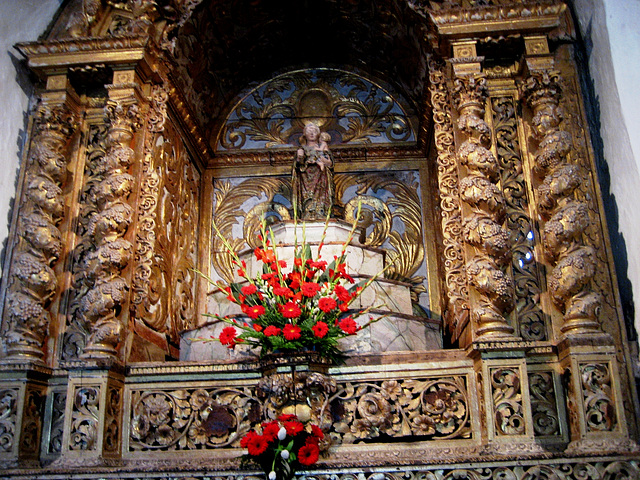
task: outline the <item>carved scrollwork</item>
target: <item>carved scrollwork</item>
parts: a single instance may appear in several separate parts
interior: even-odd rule
[[[460,199],[468,205],[465,210],[463,236],[469,248],[466,270],[468,284],[474,287],[479,295],[472,308],[472,318],[478,323],[475,332],[478,337],[510,336],[514,330],[507,322],[505,317],[514,307],[513,281],[506,271],[506,263],[512,259],[509,233],[503,226],[506,210],[505,198],[497,183],[499,176],[499,163],[488,147],[491,136],[491,130],[483,118],[485,110],[484,106],[487,95],[486,78],[481,74],[454,78],[453,100],[459,114],[457,128],[467,138],[459,147],[457,155],[460,166],[466,168],[466,176],[459,181]]]
[[[72,450],[91,451],[97,448],[99,421],[100,397],[100,391],[99,387],[88,386],[86,387],[77,387],[74,392],[73,407],[70,424],[70,435],[68,448]]]
[[[494,410],[495,426],[498,435],[521,435],[525,433],[526,427],[526,423],[524,417],[524,409],[522,403],[522,394],[519,373],[517,368],[504,367],[502,368],[495,368],[490,370],[491,386]]]
[[[343,443],[353,443],[363,439],[370,439],[383,434],[399,438],[407,436],[422,436],[437,440],[469,437],[469,406],[466,389],[466,383],[464,377],[449,377],[451,378],[410,380],[389,380],[378,383],[347,383],[339,385],[338,391],[331,400],[332,415],[339,420],[332,426],[331,435],[334,442]]]
[[[528,376],[533,422],[533,428],[535,436],[551,436],[560,434],[560,422],[555,395],[555,388],[552,372],[530,372]]]
[[[534,248],[538,237],[537,227],[531,216],[528,196],[518,132],[518,124],[516,114],[516,99],[510,95],[491,98],[497,158],[500,168],[500,183],[505,203],[506,225],[509,230],[512,256],[511,269],[514,283],[515,303],[515,313],[520,336],[526,340],[544,340],[548,338],[547,320],[538,300],[542,291],[542,282],[540,269],[536,260]]]
[[[443,237],[443,250],[446,292],[448,300],[445,316],[448,326],[455,338],[459,336],[469,319],[469,309],[467,285],[464,269],[464,260],[461,218],[461,208],[459,202],[458,175],[454,141],[453,124],[451,116],[448,88],[446,82],[446,73],[443,65],[430,58],[429,67],[430,94],[433,113],[434,132],[438,166],[438,178]]]
[[[43,357],[42,347],[47,334],[49,315],[47,310],[56,291],[58,283],[53,268],[61,253],[61,234],[57,226],[61,220],[64,210],[63,188],[66,184],[69,138],[76,126],[75,118],[65,105],[49,105],[42,102],[37,105],[33,115],[35,122],[25,181],[25,191],[20,210],[18,229],[18,243],[10,269],[10,278],[3,335],[3,339],[8,357],[27,358],[33,361],[41,361]]]
[[[13,451],[15,438],[17,431],[17,405],[19,390],[12,388],[7,388],[0,391],[0,452],[9,452]]]
[[[618,422],[612,388],[612,380],[610,370],[610,366],[606,364],[594,364],[580,364],[580,372],[582,383],[583,401],[584,405],[587,430],[592,432],[597,431],[613,431],[617,429]]]
[[[207,389],[186,389],[163,391],[134,392],[132,399],[130,439],[129,447],[131,451],[144,450],[186,450],[238,446],[241,437],[253,426],[263,418],[259,400],[246,388],[211,388]]]
[[[545,70],[531,73],[521,88],[524,97],[534,112],[531,122],[532,136],[539,142],[535,157],[535,172],[543,179],[537,190],[538,207],[546,221],[544,227],[543,244],[545,255],[553,267],[548,280],[548,286],[555,304],[564,314],[562,330],[565,334],[595,332],[600,330],[597,315],[601,299],[598,293],[591,291],[589,286],[595,274],[595,256],[592,248],[584,245],[582,238],[584,231],[591,225],[587,205],[573,193],[583,180],[583,173],[578,166],[569,163],[568,156],[573,147],[572,136],[560,128],[563,118],[559,103],[562,96],[561,78],[558,71]]]

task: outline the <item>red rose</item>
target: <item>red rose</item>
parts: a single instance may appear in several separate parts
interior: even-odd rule
[[[293,302],[289,301],[284,305],[279,306],[279,309],[282,315],[286,318],[296,318],[300,316],[301,312],[300,308]]]
[[[325,322],[321,321],[318,321],[312,328],[314,335],[319,338],[323,338],[328,332],[328,326]]]
[[[222,329],[219,338],[221,344],[231,346],[235,345],[237,333],[234,327],[229,326]]]
[[[305,444],[298,452],[298,461],[303,465],[308,466],[314,464],[318,460],[319,456],[319,449],[317,445],[311,444]]]
[[[303,282],[301,288],[303,296],[304,295],[307,297],[313,297],[317,294],[320,289],[320,285],[314,282]]]
[[[304,430],[304,427],[302,423],[298,421],[293,420],[289,421],[283,422],[283,426],[285,427],[287,434],[291,436],[295,436],[296,435]]]
[[[247,442],[247,447],[249,455],[257,456],[265,452],[268,447],[268,440],[264,436],[255,434],[257,435],[251,437]]]
[[[323,312],[327,313],[334,309],[337,305],[335,300],[333,298],[329,297],[323,297],[318,301],[318,306]]]
[[[301,330],[299,326],[290,324],[287,324],[283,329],[283,334],[286,340],[292,341],[293,340],[299,339],[301,335]]]
[[[277,326],[270,325],[264,329],[264,333],[266,337],[272,336],[276,336],[280,334],[280,330]]]
[[[356,333],[358,329],[358,325],[357,324],[351,317],[346,317],[348,318],[345,318],[339,322],[339,327],[346,333],[350,335],[352,335]]]
[[[257,289],[255,285],[251,284],[244,286],[241,289],[242,293],[246,296],[256,293]]]
[[[261,305],[257,305],[249,307],[245,308],[245,312],[251,319],[257,319],[261,314],[262,316],[265,312],[265,307]]]

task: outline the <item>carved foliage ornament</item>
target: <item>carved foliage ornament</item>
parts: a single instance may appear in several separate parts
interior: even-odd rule
[[[217,150],[229,150],[284,147],[295,144],[305,123],[314,123],[330,135],[332,144],[411,142],[416,140],[414,121],[407,106],[382,87],[354,74],[338,70],[323,69],[296,71],[279,76],[245,94],[229,115],[217,144]]]
[[[449,96],[444,65],[438,63],[430,57],[429,64],[430,93],[433,112],[434,133],[438,167],[438,178],[443,237],[443,262],[448,303],[445,316],[455,339],[459,335],[469,320],[469,309],[467,285],[464,269],[464,260],[461,218],[461,210],[459,202],[458,175],[454,141],[453,124],[451,117]]]
[[[34,135],[31,145],[25,179],[25,194],[22,200],[18,228],[18,243],[10,271],[11,276],[7,302],[3,338],[8,356],[19,356],[41,361],[43,356],[42,347],[47,334],[49,319],[48,307],[57,287],[57,278],[52,268],[62,252],[61,234],[57,226],[61,219],[64,209],[63,188],[66,182],[69,138],[76,126],[75,119],[66,106],[52,106],[40,101],[34,112]]]

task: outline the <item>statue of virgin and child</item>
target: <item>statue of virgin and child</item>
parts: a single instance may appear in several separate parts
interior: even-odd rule
[[[331,213],[334,202],[334,192],[333,168],[334,164],[333,157],[328,147],[329,134],[321,132],[320,128],[315,123],[309,123],[304,127],[300,142],[301,147],[297,150],[293,165],[292,178],[292,194],[294,207],[300,220],[314,220],[322,221]]]

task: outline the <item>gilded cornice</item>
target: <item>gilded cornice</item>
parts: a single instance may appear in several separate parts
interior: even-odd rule
[[[92,64],[115,64],[136,62],[144,58],[149,40],[147,35],[130,37],[107,37],[20,43],[15,46],[25,58],[27,58],[29,67],[36,71],[46,71],[75,66],[82,66]]]

